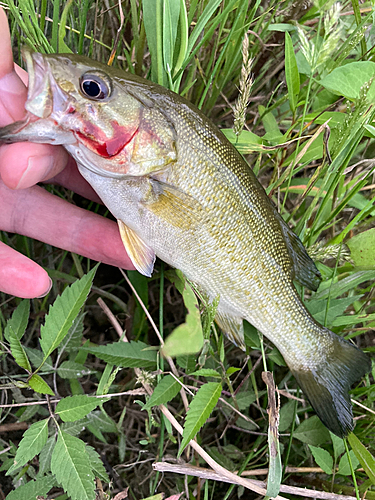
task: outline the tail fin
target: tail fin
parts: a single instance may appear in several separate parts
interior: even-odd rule
[[[332,337],[334,347],[332,352],[323,363],[318,365],[316,369],[309,371],[293,371],[295,378],[319,417],[328,429],[336,435],[342,438],[354,429],[352,409],[349,394],[350,386],[371,370],[371,362],[369,357],[349,342],[326,330]]]

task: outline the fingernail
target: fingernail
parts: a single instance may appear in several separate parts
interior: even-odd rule
[[[52,287],[53,283],[50,277],[49,280],[49,286],[45,293],[44,293],[37,297],[35,298],[42,298],[46,296],[50,291]]]
[[[19,181],[15,189],[24,189],[34,185],[39,182],[44,180],[48,175],[52,168],[54,164],[54,157],[51,155],[37,155],[29,158],[27,167]]]

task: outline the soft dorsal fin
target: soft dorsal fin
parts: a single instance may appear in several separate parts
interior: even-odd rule
[[[155,259],[156,258],[154,250],[149,247],[137,234],[120,220],[117,220],[122,240],[125,248],[135,268],[142,274],[148,277],[151,277],[153,271]]]
[[[282,232],[286,242],[289,253],[293,266],[293,278],[301,285],[315,291],[317,290],[321,281],[321,275],[300,239],[288,226],[277,211],[275,206],[274,211],[276,216],[279,221]]]

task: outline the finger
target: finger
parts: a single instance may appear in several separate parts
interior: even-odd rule
[[[25,256],[17,252],[0,241],[0,290],[10,295],[14,295],[18,297],[27,298],[32,298],[44,296],[48,293],[51,287],[52,283],[46,271]]]
[[[3,181],[6,185],[12,189],[25,189],[39,182],[55,176],[64,169],[68,162],[69,156],[64,148],[45,144],[25,143],[17,143],[0,147],[0,174]]]
[[[4,10],[0,8],[0,38],[1,46],[0,69],[0,126],[6,125],[23,117],[25,113],[24,105],[27,94],[27,89],[15,71],[14,67],[11,43],[7,19]]]
[[[10,190],[0,181],[0,198],[1,202],[0,217],[0,229],[28,236],[46,243],[87,257],[91,259],[127,269],[134,269],[122,243],[116,223],[91,212],[79,208],[49,193],[42,188],[37,186],[21,191]]]

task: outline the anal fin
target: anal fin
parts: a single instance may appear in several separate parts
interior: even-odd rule
[[[244,335],[243,320],[241,317],[237,317],[221,311],[216,311],[215,321],[218,325],[221,328],[228,338],[231,341],[237,346],[243,350],[245,350]]]
[[[153,271],[155,259],[156,258],[154,250],[147,245],[137,234],[120,220],[117,220],[121,236],[125,249],[129,256],[135,268],[142,274],[148,277],[151,277]]]

